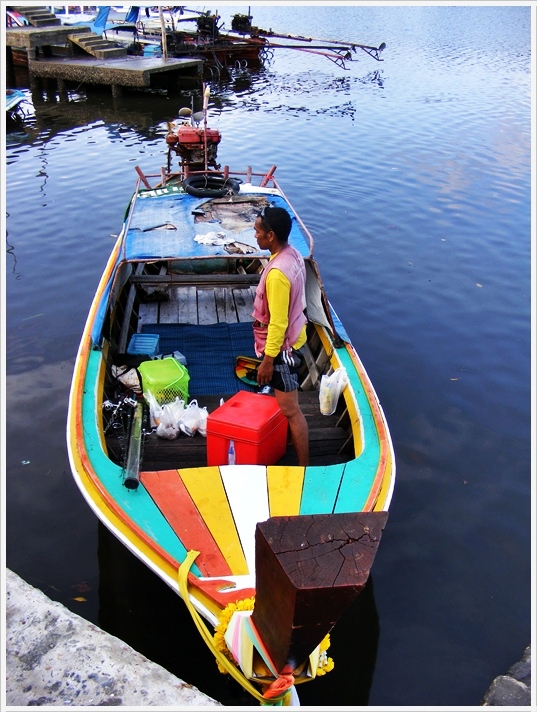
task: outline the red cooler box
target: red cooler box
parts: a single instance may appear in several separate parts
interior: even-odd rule
[[[227,464],[230,442],[234,440],[236,464],[254,464],[269,465],[274,464],[286,453],[288,422],[274,397],[245,391],[240,391],[210,414],[207,419],[207,466]]]

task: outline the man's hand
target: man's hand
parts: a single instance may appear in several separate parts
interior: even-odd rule
[[[272,379],[274,368],[273,364],[274,360],[274,357],[271,357],[265,354],[262,361],[257,370],[257,382],[259,386],[263,386],[269,384]]]

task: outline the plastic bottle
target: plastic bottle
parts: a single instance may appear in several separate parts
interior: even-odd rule
[[[233,440],[231,440],[229,445],[228,452],[228,465],[235,465],[235,444]]]

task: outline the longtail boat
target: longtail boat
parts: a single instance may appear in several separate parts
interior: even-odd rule
[[[26,98],[24,93],[20,90],[16,89],[6,89],[6,115],[9,117],[14,117],[17,113],[21,111],[21,104],[25,102]]]
[[[136,184],[121,230],[93,299],[76,358],[69,403],[67,439],[73,477],[89,505],[108,529],[183,599],[221,672],[229,674],[261,704],[297,704],[296,686],[329,672],[336,663],[329,657],[330,631],[366,585],[386,522],[395,480],[394,453],[386,420],[366,370],[326,295],[313,251],[313,237],[275,179],[275,166],[259,174],[250,167],[236,173],[216,163],[220,132],[207,126],[209,91],[205,88],[201,113],[185,108],[167,134],[168,163],[157,176],[147,175],[137,166]],[[252,325],[253,296],[269,254],[258,247],[252,225],[265,206],[283,206],[293,218],[289,241],[304,258],[307,276],[307,336],[298,397],[309,426],[310,465],[300,467],[274,394],[260,392],[256,385]],[[327,409],[324,400],[335,385],[335,375],[342,376]],[[179,170],[171,168],[178,156]]]

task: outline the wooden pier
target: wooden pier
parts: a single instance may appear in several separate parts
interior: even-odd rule
[[[6,52],[8,85],[15,82],[9,79],[14,75],[12,49],[24,49],[28,54],[28,69],[33,90],[41,80],[57,80],[60,93],[64,92],[67,82],[106,86],[110,86],[114,97],[120,96],[123,88],[139,90],[170,88],[178,88],[182,80],[201,82],[203,73],[203,58],[163,58],[130,56],[123,52],[124,56],[115,56],[111,52],[109,56],[95,57],[88,53],[80,53],[80,49],[69,35],[80,35],[89,33],[89,27],[85,26],[56,26],[6,28]],[[63,49],[61,55],[54,52],[54,47]]]

